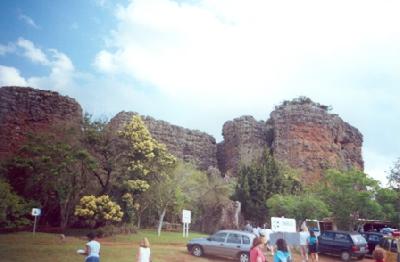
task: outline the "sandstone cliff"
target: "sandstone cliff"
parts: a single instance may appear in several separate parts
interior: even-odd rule
[[[270,114],[270,118],[267,123],[268,128],[272,130],[272,141],[271,148],[276,159],[287,163],[291,166],[303,170],[305,179],[309,181],[318,179],[323,170],[329,168],[334,168],[345,170],[353,167],[358,169],[363,170],[363,162],[361,152],[363,139],[362,135],[358,130],[342,120],[337,114],[329,114],[327,106],[323,106],[306,99],[283,103]]]
[[[51,126],[58,124],[64,125],[66,123],[79,126],[82,121],[82,110],[80,106],[74,99],[64,96],[62,96],[55,92],[38,90],[32,88],[10,87],[0,87],[0,159],[8,155],[18,148],[24,140],[28,132],[36,132],[45,131]]]
[[[291,167],[302,171],[302,178],[306,181],[312,181],[319,178],[323,171],[328,168],[335,168],[345,170],[354,167],[363,171],[363,163],[361,149],[363,140],[362,135],[358,130],[342,120],[339,116],[329,113],[328,107],[313,102],[306,98],[299,98],[292,101],[287,101],[275,108],[267,122],[257,121],[253,118],[248,116],[237,118],[224,124],[223,133],[224,141],[218,145],[218,159],[219,167],[224,173],[236,175],[239,166],[250,162],[259,158],[264,147],[268,146],[276,159],[286,163]]]
[[[154,118],[146,116],[141,116],[146,126],[149,130],[153,138],[166,145],[169,151],[175,156],[185,161],[190,162],[197,166],[202,170],[206,170],[210,167],[217,167],[216,152],[216,143],[214,138],[206,133],[195,130],[192,130],[180,127],[161,120],[155,120]],[[121,130],[124,125],[137,113],[131,112],[119,112],[110,122],[110,126],[115,130]]]

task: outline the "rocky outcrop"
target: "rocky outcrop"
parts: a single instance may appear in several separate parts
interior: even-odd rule
[[[56,92],[46,91],[31,88],[13,87],[0,87],[0,158],[5,157],[15,151],[23,142],[29,132],[35,133],[48,130],[52,126],[59,124],[62,126],[66,124],[79,126],[82,121],[82,110],[80,106],[74,99],[60,95]]]
[[[363,170],[363,164],[361,149],[363,140],[362,135],[358,130],[342,120],[338,115],[329,113],[329,108],[314,102],[307,98],[299,98],[292,101],[287,101],[275,108],[267,122],[257,121],[253,117],[245,116],[224,123],[223,133],[224,141],[218,145],[218,159],[220,169],[227,174],[236,175],[238,167],[242,164],[246,164],[259,158],[265,147],[269,147],[276,160],[287,163],[291,167],[302,171],[302,179],[307,182],[319,179],[325,169],[330,168],[345,170],[352,168]]]
[[[221,172],[230,176],[236,174],[240,165],[250,164],[254,160],[259,159],[262,155],[263,151],[267,145],[267,135],[265,122],[256,120],[251,116],[243,116],[224,123],[222,132],[224,139],[224,141],[218,144],[218,165]]]
[[[216,152],[216,142],[213,137],[203,132],[188,129],[177,126],[164,121],[154,119],[154,118],[146,116],[141,116],[146,126],[149,130],[153,138],[166,145],[170,153],[179,158],[187,162],[191,162],[202,170],[206,170],[210,167],[217,167]],[[110,126],[115,130],[121,130],[126,123],[131,120],[132,116],[138,113],[130,112],[119,112],[110,122]]]
[[[271,147],[275,158],[303,171],[303,178],[307,181],[312,181],[320,178],[321,173],[328,168],[334,168],[342,170],[346,170],[353,167],[363,171],[363,162],[361,152],[363,139],[362,135],[358,130],[342,120],[337,114],[330,114],[328,108],[313,102],[311,100],[303,98],[284,103],[283,105],[279,106],[270,114],[270,118],[267,123],[267,128],[272,132],[272,140]]]

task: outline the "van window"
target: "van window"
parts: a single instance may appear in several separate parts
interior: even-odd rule
[[[367,243],[365,238],[358,234],[354,234],[356,235],[351,235],[351,239],[353,240],[354,244],[358,245],[361,244],[365,244]]]
[[[351,242],[347,234],[337,233],[336,232],[335,239],[337,241],[343,243],[351,243]]]
[[[330,232],[323,232],[320,237],[321,237],[322,240],[333,240],[334,238],[334,233]]]

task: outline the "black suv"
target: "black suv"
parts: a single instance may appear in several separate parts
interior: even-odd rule
[[[369,251],[368,254],[371,255],[373,254],[371,253],[375,250],[375,246],[378,245],[384,236],[384,234],[383,233],[375,232],[361,232],[363,233],[359,233],[366,239],[368,246]]]
[[[358,232],[338,231],[324,231],[318,238],[318,250],[320,253],[335,254],[339,255],[343,261],[349,261],[352,257],[356,257],[362,259],[368,251],[367,243],[363,236],[361,236]]]

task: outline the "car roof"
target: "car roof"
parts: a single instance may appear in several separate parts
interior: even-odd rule
[[[335,230],[326,230],[321,233],[327,232],[336,233],[348,234],[353,235],[359,235],[360,233],[355,231],[351,231]]]
[[[246,235],[251,237],[255,237],[256,235],[252,233],[247,231],[237,230],[219,230],[215,233],[222,233],[220,232],[229,233],[237,233]]]

